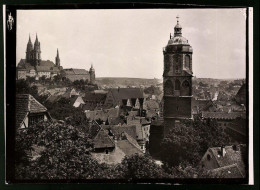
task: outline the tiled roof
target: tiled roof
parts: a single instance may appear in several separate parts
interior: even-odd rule
[[[110,130],[117,139],[119,139],[122,133],[126,133],[132,137],[132,138],[136,139],[137,136],[136,131],[136,126],[126,126],[110,125],[102,125],[102,128],[106,130]]]
[[[37,101],[34,97],[29,94],[17,94],[16,97],[16,127],[18,127],[19,128],[25,117],[28,113],[39,113],[46,112],[47,110],[47,108],[45,107]]]
[[[89,102],[104,103],[106,98],[106,94],[101,94],[89,93],[85,93],[85,96],[83,98],[85,102]]]
[[[36,70],[39,72],[51,72],[51,70],[49,66],[36,66]]]
[[[96,121],[92,121],[92,122],[89,129],[89,138],[94,139],[98,133],[101,128],[101,127]]]
[[[55,67],[56,66],[52,61],[48,60],[41,60],[41,63],[40,61],[39,66],[43,66],[51,68],[49,67]]]
[[[110,90],[112,94],[116,101],[121,101],[123,99],[130,99],[134,98],[132,99],[139,98],[144,98],[143,90],[139,88],[120,88],[116,89],[112,89]]]
[[[236,145],[236,149],[235,151],[233,146],[225,146],[225,150],[226,152],[224,156],[224,158],[221,154],[221,147],[217,147],[209,148],[209,152],[211,152],[216,160],[220,168],[221,167],[228,166],[233,164],[237,164],[238,167],[244,176],[245,174],[245,164],[243,158],[243,154],[246,154],[246,145],[240,144],[242,145]]]
[[[118,140],[116,144],[117,144],[118,148],[119,148],[124,152],[126,156],[130,156],[136,154],[143,154],[142,150],[141,149],[136,140],[132,138],[126,133],[125,132],[125,136],[126,138],[122,140]]]
[[[238,165],[237,164],[233,164],[231,165],[230,165],[219,168],[211,170],[210,170],[209,174],[210,173],[212,177],[219,178],[243,178],[245,177],[241,172],[239,169]]]
[[[111,138],[110,136],[109,138],[108,132],[103,129],[100,129],[98,133],[94,139],[93,141],[94,147],[95,148],[111,148],[115,147],[115,143],[114,142]]]
[[[84,69],[79,69],[71,68],[69,69],[64,69],[63,71],[68,75],[89,75],[89,72],[88,71]]]
[[[229,112],[231,113],[225,112],[202,112],[202,117],[206,119],[208,118],[211,119],[227,119],[231,120],[241,117],[245,117],[245,113],[241,112]]]
[[[62,96],[58,95],[50,95],[46,100],[46,102],[51,102],[52,103],[56,102],[62,98]]]
[[[237,93],[236,96],[244,96],[245,98],[246,94],[246,90],[247,91],[245,82],[240,88]]]

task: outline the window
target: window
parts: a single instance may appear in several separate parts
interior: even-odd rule
[[[207,158],[208,161],[209,159],[210,161],[211,157],[208,153]]]
[[[105,150],[106,154],[108,154],[108,149]]]
[[[44,115],[38,115],[34,116],[30,116],[29,119],[29,125],[32,125],[41,121],[44,120]]]
[[[185,55],[185,68],[191,69],[190,68],[190,56],[189,55]]]

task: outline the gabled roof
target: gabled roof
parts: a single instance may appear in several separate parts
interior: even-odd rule
[[[129,99],[144,98],[144,94],[142,89],[138,88],[119,88],[115,89],[111,89],[110,92],[111,92],[113,96],[116,101],[120,101],[124,99],[124,100]]]
[[[100,129],[98,133],[94,139],[93,141],[94,147],[95,148],[111,148],[115,147],[115,143],[114,142],[111,138],[110,136],[109,138],[108,132],[103,129]]]
[[[142,152],[141,148],[135,139],[134,139],[129,135],[126,133],[124,133],[125,137],[124,139],[120,140],[118,140],[116,144],[117,144],[117,147],[121,149],[125,154],[126,156],[130,156],[136,154],[143,154],[143,150]]]
[[[132,138],[136,139],[137,136],[136,131],[136,126],[126,126],[110,125],[102,125],[102,128],[109,131],[110,130],[117,139],[119,139],[122,133],[126,133],[132,137]]]
[[[245,177],[240,170],[237,164],[234,164],[226,166],[220,168],[214,169],[209,172],[210,173],[212,177],[219,178],[243,178]]]
[[[209,148],[208,151],[212,153],[216,161],[220,168],[221,167],[228,166],[233,164],[237,164],[238,167],[244,176],[245,174],[245,167],[244,158],[243,158],[246,153],[246,145],[242,144],[238,145],[236,145],[236,149],[235,151],[234,146],[225,146],[225,150],[226,152],[224,156],[221,155],[221,147],[217,147]]]
[[[16,127],[18,127],[19,128],[24,119],[27,114],[32,113],[39,113],[46,112],[47,110],[47,108],[45,107],[40,103],[32,96],[29,94],[17,94],[16,97]]]
[[[241,117],[243,117],[241,118],[245,117],[245,113],[241,112],[202,112],[202,117],[206,119],[227,119],[231,120]]]
[[[90,126],[89,131],[89,138],[94,139],[98,133],[101,128],[101,127],[97,122],[93,120]]]
[[[246,97],[246,93],[247,89],[246,88],[246,84],[244,83],[240,88],[237,93],[236,96],[242,96]]]

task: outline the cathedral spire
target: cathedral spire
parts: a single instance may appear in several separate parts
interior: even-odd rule
[[[57,56],[59,59],[59,52],[57,47]]]
[[[29,32],[29,39],[28,43],[31,43],[31,39],[30,34]]]
[[[56,66],[60,67],[58,66],[60,66],[60,61],[58,47],[57,49],[56,62]]]

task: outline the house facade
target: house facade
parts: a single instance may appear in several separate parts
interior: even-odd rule
[[[16,97],[16,127],[17,129],[21,129],[30,127],[35,124],[41,121],[52,121],[52,119],[49,113],[48,112],[46,107],[45,107],[37,101],[34,97],[29,94],[17,94]]]

